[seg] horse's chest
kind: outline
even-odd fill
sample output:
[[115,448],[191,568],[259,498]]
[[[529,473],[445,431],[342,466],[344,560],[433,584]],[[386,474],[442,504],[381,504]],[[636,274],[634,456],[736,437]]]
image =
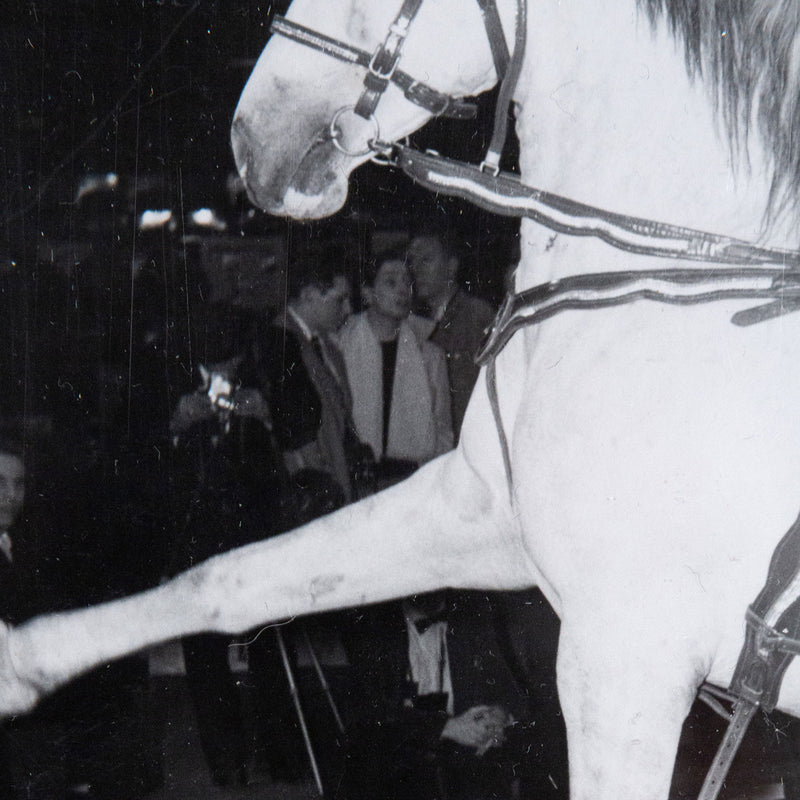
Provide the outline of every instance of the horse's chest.
[[512,463],[520,508],[533,530],[557,534],[532,546],[558,570],[563,552],[587,570],[606,564],[611,575],[631,563],[645,579],[681,581],[693,571],[707,577],[706,589],[716,581],[726,582],[715,553],[728,552],[735,558],[760,558],[759,541],[777,541],[800,509],[800,327],[800,315],[745,329],[730,325],[731,303],[684,309],[641,303],[602,311],[564,313],[525,333],[523,399],[511,428]]

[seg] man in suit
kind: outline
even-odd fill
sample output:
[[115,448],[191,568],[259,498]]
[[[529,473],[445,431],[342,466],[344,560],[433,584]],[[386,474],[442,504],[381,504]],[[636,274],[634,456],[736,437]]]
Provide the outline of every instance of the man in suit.
[[[62,609],[70,604],[65,584],[70,570],[61,563],[69,555],[55,538],[54,532],[39,514],[35,520],[26,501],[28,478],[22,441],[6,431],[0,431],[0,617],[3,621],[18,624],[40,613]],[[69,725],[64,723],[64,701],[71,693],[63,691],[45,700],[30,716],[7,721],[0,729],[0,795],[4,798],[50,798],[66,790],[76,766],[68,762],[76,739],[82,734],[81,724]]]
[[409,265],[414,276],[417,295],[434,324],[429,339],[446,351],[451,395],[453,430],[457,440],[469,400],[479,371],[474,359],[484,337],[484,332],[494,319],[494,310],[486,301],[468,294],[458,280],[460,260],[455,242],[445,234],[425,234],[412,237],[408,250]]
[[287,305],[257,336],[256,362],[262,381],[262,387],[271,409],[275,436],[290,475],[299,477],[301,491],[309,475],[327,476],[333,483],[324,487],[329,493],[339,489],[343,500],[352,500],[353,490],[351,477],[352,457],[351,448],[356,445],[351,418],[351,402],[343,358],[328,336],[340,327],[351,312],[349,284],[341,261],[334,250],[305,254],[294,259],[289,268]]
[[505,660],[494,622],[494,610],[487,596],[479,591],[425,595],[357,610],[354,635],[346,642],[361,703],[360,716],[352,730],[344,777],[336,794],[337,800],[366,800],[375,796],[395,800],[428,800],[446,797],[461,800],[515,797],[516,774],[528,748],[530,733],[524,722],[528,715],[528,697]]
[[[335,248],[297,253],[289,265],[287,305],[273,318],[263,321],[255,337],[252,362],[271,412],[273,437],[283,458],[295,525],[305,523],[354,499],[353,472],[360,451],[351,416],[351,402],[344,359],[328,336],[339,328],[351,312],[349,283],[345,274],[343,257]],[[250,647],[251,671],[259,685],[255,698],[264,705],[256,714],[261,722],[267,762],[273,778],[290,780],[301,776],[302,753],[296,714],[289,701],[288,687],[272,632],[266,631]],[[337,770],[336,731],[329,726],[331,720],[311,704],[306,704],[305,711],[323,780],[326,784]],[[328,615],[303,621],[317,650],[339,647],[336,618]],[[280,629],[290,645],[294,642],[296,626]]]
[[4,436],[0,441],[0,615],[5,620],[17,621],[22,617],[26,616],[22,601],[22,586],[25,576],[21,575],[21,567],[15,565],[14,528],[21,515],[25,496],[25,470],[21,446],[11,439]]
[[[0,617],[7,622],[19,622],[28,616],[26,598],[30,595],[28,582],[36,574],[20,561],[20,548],[14,547],[17,536],[16,525],[21,515],[25,496],[25,468],[21,444],[3,435],[0,439]],[[11,741],[7,730],[0,729],[0,793],[4,797],[17,797],[12,765],[13,759]]]

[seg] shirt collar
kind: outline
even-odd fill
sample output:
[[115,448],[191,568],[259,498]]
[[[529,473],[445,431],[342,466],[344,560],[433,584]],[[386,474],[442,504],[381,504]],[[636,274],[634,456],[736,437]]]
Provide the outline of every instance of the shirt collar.
[[443,302],[435,309],[432,319],[438,324],[443,318],[448,306],[457,292],[458,287],[454,287]]
[[12,548],[12,541],[8,531],[0,531],[0,551],[9,562],[13,563]]
[[299,327],[301,332],[305,338],[309,341],[315,338],[315,334],[293,306],[288,304],[287,308],[287,312]]

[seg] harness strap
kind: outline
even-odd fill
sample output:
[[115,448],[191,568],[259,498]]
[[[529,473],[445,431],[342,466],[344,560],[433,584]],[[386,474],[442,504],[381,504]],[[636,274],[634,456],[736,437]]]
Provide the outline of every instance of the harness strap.
[[397,167],[417,183],[433,191],[469,200],[487,211],[505,216],[525,216],[558,232],[572,235],[595,236],[617,248],[637,254],[736,265],[760,265],[800,266],[800,252],[776,248],[764,248],[746,241],[689,228],[607,211],[523,184],[516,175],[505,172],[490,174],[476,166],[447,158],[431,152],[423,153],[401,144],[386,145],[388,162]]
[[745,639],[728,692],[736,698],[734,713],[706,778],[698,800],[715,800],[749,723],[758,707],[769,713],[776,707],[784,674],[794,656],[800,654],[800,545],[800,516],[775,548],[772,556],[765,585],[747,611]]
[[[312,48],[338,60],[369,69],[373,56],[366,51],[312,30],[280,15],[275,15],[271,25],[271,31],[293,41]],[[400,88],[408,100],[437,116],[445,116],[463,120],[475,118],[477,105],[447,95],[415,79],[407,73],[396,68],[387,79]]]
[[[712,269],[688,269],[610,272],[573,276],[534,287],[519,294],[508,293],[476,358],[476,364],[486,367],[487,390],[500,442],[510,496],[513,495],[513,480],[509,446],[499,408],[495,362],[499,353],[519,329],[539,323],[563,311],[600,309],[645,300],[677,305],[689,305],[734,299],[771,300],[784,312],[800,309],[800,269],[789,270],[775,267],[741,267]],[[759,313],[762,306],[733,314],[732,322],[740,326],[750,324],[763,318]]]
[[403,46],[411,24],[423,0],[404,0],[400,10],[391,25],[384,41],[377,47],[370,60],[367,73],[364,78],[364,88],[354,108],[355,113],[367,120],[373,115],[380,99],[387,87],[398,64]]
[[477,0],[484,21],[484,25],[492,54],[498,81],[502,81],[507,72],[510,59],[510,55],[503,30],[496,3],[492,0]]
[[756,704],[745,701],[738,701],[725,734],[707,774],[697,800],[716,800],[734,758],[740,746],[749,725],[758,707]]
[[[513,56],[505,69],[500,70],[490,28],[490,17],[484,14],[489,41],[492,48],[498,80],[502,80],[496,103],[492,137],[481,167],[481,171],[488,169],[494,174],[498,174],[500,161],[506,143],[509,111],[524,59],[527,33],[527,0],[518,0],[515,24],[515,42]],[[491,4],[497,17],[497,10],[493,0]],[[478,0],[482,8],[485,0]],[[507,47],[503,38],[503,44],[507,53]]]
[[731,691],[738,696],[758,704],[767,711],[773,710],[777,703],[781,680],[792,658],[800,652],[800,544],[800,516],[778,544],[772,557],[766,583],[754,602],[748,609],[746,617],[746,640],[731,682]]

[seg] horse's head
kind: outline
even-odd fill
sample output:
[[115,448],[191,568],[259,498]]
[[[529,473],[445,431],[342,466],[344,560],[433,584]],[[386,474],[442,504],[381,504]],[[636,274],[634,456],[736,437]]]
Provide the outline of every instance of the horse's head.
[[[352,112],[364,89],[365,67],[347,63],[284,36],[274,35],[261,55],[239,101],[232,128],[232,140],[236,163],[254,203],[271,213],[302,218],[319,218],[336,212],[346,200],[349,173],[371,157],[366,143],[374,138],[392,142],[420,128],[433,114],[408,100],[401,89],[390,83],[369,120]],[[490,88],[497,78],[478,3],[473,0],[431,0],[422,4],[407,33],[398,67],[415,79],[448,96],[459,97],[476,94]],[[294,0],[286,19],[370,54],[385,41],[401,0]],[[513,24],[511,3],[503,3],[510,13],[502,19],[507,32]]]

